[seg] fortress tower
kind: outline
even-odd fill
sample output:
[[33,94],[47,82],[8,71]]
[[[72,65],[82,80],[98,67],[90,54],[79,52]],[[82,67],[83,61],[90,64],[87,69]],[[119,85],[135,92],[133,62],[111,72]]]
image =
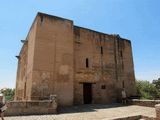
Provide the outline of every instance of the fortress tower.
[[132,52],[131,43],[129,40],[121,38],[119,35],[110,35],[92,30],[76,26],[73,23],[73,21],[66,19],[53,16],[41,13],[38,13],[32,25],[27,37],[25,41],[21,41],[24,43],[22,48],[18,57],[18,65],[16,85],[16,89],[15,100],[41,100],[48,99],[51,94],[56,94],[58,99],[58,104],[62,106],[66,106],[76,104],[106,103],[112,103],[121,100],[121,89],[125,87],[128,97],[136,95],[134,69]]

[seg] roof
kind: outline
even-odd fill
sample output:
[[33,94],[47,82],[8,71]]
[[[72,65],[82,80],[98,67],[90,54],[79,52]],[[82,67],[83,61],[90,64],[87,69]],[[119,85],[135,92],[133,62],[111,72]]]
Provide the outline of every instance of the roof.
[[73,22],[73,20],[68,19],[61,17],[48,14],[40,12],[39,13],[38,11],[37,16],[43,16],[52,18],[57,19],[65,20]]

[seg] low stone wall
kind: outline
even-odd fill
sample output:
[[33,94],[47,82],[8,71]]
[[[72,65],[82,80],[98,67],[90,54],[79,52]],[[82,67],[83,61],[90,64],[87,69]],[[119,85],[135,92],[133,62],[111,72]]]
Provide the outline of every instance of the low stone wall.
[[142,106],[151,107],[155,107],[156,114],[156,118],[150,118],[142,116],[141,118],[147,120],[160,120],[160,100],[144,100],[136,99],[132,99],[128,101],[129,103],[130,104]]
[[142,116],[140,115],[138,116],[133,116],[121,118],[113,119],[116,120],[138,120],[142,118]]
[[158,105],[155,105],[156,113],[157,120],[158,120],[159,117],[159,120],[160,120],[160,104],[156,104]]
[[159,120],[159,119],[151,117],[142,116],[140,120]]
[[136,99],[132,99],[128,101],[129,103],[130,104],[142,106],[151,107],[155,107],[156,104],[160,104],[160,100],[144,100]]
[[36,115],[41,114],[39,115],[46,114],[53,114],[57,113],[57,102],[54,100],[47,100],[43,101],[19,101],[11,102],[7,103],[8,108],[7,109],[5,112],[5,116],[13,116],[28,115]]
[[121,118],[113,119],[116,120],[160,120],[155,118],[151,118],[144,116],[139,115],[137,116],[132,116]]

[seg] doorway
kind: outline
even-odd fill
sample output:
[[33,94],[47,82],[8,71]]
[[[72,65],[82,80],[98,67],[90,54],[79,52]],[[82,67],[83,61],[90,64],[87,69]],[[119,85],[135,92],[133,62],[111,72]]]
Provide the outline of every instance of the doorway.
[[83,98],[84,104],[91,104],[92,102],[92,83],[83,83]]

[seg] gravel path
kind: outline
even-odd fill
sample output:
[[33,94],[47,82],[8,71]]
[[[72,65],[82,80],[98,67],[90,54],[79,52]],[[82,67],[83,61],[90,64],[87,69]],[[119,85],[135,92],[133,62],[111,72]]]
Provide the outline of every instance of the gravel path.
[[151,117],[155,117],[155,108],[145,107],[133,105],[129,106],[113,105],[80,105],[82,106],[77,106],[60,109],[59,110],[60,114],[56,115],[52,115],[28,116],[10,117],[5,117],[5,120],[111,120],[117,118],[121,118],[131,116],[142,115]]

